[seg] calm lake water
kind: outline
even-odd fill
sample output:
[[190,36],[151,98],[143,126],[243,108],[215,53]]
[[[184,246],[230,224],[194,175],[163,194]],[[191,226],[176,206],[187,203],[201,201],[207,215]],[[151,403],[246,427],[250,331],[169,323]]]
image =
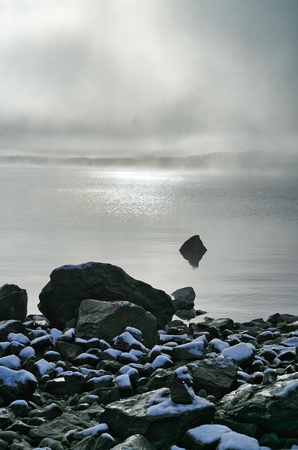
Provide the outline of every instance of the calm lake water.
[[[196,307],[207,311],[210,317],[229,317],[241,321],[261,317],[266,318],[274,312],[298,314],[298,178],[293,176],[220,175],[122,171],[110,172],[84,168],[32,168],[0,167],[0,284],[14,283],[27,290],[29,298],[29,313],[37,313],[38,296],[42,288],[49,280],[49,273],[62,264],[77,264],[89,261],[108,262],[120,266],[129,274],[169,293],[181,287],[192,286],[196,293]],[[196,270],[179,254],[180,245],[194,234],[199,234],[208,250]]]

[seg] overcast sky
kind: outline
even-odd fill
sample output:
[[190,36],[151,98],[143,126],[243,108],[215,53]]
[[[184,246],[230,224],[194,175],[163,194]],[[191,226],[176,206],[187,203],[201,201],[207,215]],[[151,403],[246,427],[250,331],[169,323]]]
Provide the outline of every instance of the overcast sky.
[[19,154],[23,152],[35,154],[98,156],[112,154],[129,155],[136,154],[196,154],[220,151],[260,150],[297,150],[298,97],[297,92],[298,68],[298,6],[296,0],[0,0],[0,154]]

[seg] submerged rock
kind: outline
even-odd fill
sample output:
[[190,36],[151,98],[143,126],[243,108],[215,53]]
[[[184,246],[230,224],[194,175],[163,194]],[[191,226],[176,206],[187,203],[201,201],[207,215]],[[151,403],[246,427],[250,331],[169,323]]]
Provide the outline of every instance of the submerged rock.
[[179,250],[182,256],[194,267],[198,267],[200,261],[207,250],[202,241],[201,240],[199,235],[194,235],[185,242],[184,243]]
[[12,284],[4,284],[0,289],[0,320],[7,320],[9,319],[22,320],[26,317],[27,313],[28,298],[26,290],[21,288],[16,285]]
[[39,297],[40,301],[38,306],[40,310],[50,321],[52,325],[58,328],[63,329],[68,321],[74,318],[81,301],[88,299],[92,299],[110,302],[119,301],[128,301],[152,313],[157,319],[159,328],[164,327],[174,314],[175,309],[169,296],[164,291],[156,289],[146,283],[135,279],[130,276],[121,268],[111,264],[100,263],[96,262],[90,262],[79,265],[66,265],[58,268],[53,271],[50,276],[51,280],[42,290]]

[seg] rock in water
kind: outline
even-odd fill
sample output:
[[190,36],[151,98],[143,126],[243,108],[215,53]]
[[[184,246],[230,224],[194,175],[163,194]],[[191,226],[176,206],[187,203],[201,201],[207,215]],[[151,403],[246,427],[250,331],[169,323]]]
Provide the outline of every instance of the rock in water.
[[179,250],[183,257],[188,260],[190,264],[194,267],[198,267],[200,261],[207,250],[202,241],[201,240],[199,235],[195,235],[190,238],[183,244]]
[[16,285],[12,284],[4,284],[0,289],[0,320],[7,320],[9,319],[22,320],[26,317],[27,313],[27,307],[28,299],[26,290],[22,289]]
[[66,265],[58,268],[53,271],[50,276],[51,281],[43,288],[39,296],[40,302],[38,306],[41,312],[46,316],[53,326],[63,329],[68,321],[74,318],[76,312],[82,300],[91,299],[106,301],[128,301],[152,313],[157,319],[159,328],[163,328],[172,317],[175,311],[170,296],[161,290],[155,289],[148,284],[135,279],[130,276],[121,268],[111,264],[100,263],[96,262],[90,262],[85,264],[75,265]]

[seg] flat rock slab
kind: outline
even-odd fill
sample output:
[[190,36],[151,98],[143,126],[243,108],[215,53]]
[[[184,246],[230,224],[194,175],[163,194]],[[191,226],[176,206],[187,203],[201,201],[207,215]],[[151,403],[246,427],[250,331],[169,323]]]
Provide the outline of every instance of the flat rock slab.
[[215,419],[222,423],[226,420],[235,422],[255,424],[265,433],[269,433],[273,432],[285,437],[298,437],[298,374],[294,373],[278,377],[275,383],[268,385],[248,385],[237,390],[223,397],[218,404]]
[[128,301],[152,313],[157,319],[159,328],[163,328],[172,317],[175,311],[170,296],[161,290],[155,289],[148,284],[130,277],[123,269],[114,265],[96,262],[89,262],[78,265],[66,265],[58,268],[53,271],[50,276],[51,281],[43,288],[39,296],[40,302],[38,306],[41,312],[45,315],[52,325],[60,329],[64,329],[66,323],[74,318],[81,301],[88,299],[92,299],[111,302],[114,301]]
[[213,404],[207,400],[194,395],[192,404],[179,404],[175,403],[171,400],[170,391],[167,387],[158,390],[145,393],[107,405],[105,411],[101,416],[101,421],[107,423],[113,435],[120,436],[126,438],[133,434],[142,434],[155,448],[162,449],[174,442],[183,436],[189,428],[212,421],[215,408]]

